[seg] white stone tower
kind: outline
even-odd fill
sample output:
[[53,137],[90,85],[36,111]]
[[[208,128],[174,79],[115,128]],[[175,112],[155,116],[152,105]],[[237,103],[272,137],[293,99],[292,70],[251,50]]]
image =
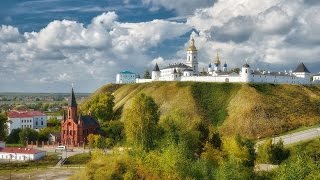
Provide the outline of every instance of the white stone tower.
[[250,82],[250,75],[251,75],[249,63],[248,65],[247,61],[246,59],[246,63],[243,65],[241,73],[241,81],[244,82]]
[[153,70],[152,71],[152,80],[154,81],[158,81],[160,79],[161,73],[161,72],[157,63],[156,64]]
[[192,68],[194,76],[195,75],[199,75],[198,65],[198,61],[197,50],[195,46],[195,41],[192,37],[191,42],[191,43],[187,50],[187,60],[186,65]]

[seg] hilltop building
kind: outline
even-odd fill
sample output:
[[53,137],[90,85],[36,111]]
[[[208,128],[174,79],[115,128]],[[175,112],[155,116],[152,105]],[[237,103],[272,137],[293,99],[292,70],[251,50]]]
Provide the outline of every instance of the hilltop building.
[[[310,84],[320,82],[320,74],[314,77],[313,81],[310,80],[311,74],[307,67],[301,62],[294,71],[284,72],[275,72],[256,70],[252,69],[247,62],[242,66],[239,73],[229,70],[226,61],[222,66],[222,63],[218,53],[213,62],[208,65],[207,72],[203,72],[199,73],[198,64],[199,64],[198,55],[198,51],[195,45],[194,39],[191,39],[190,45],[187,49],[187,58],[185,63],[178,63],[170,64],[166,67],[162,69],[159,68],[158,64],[156,64],[152,72],[152,79],[146,79],[136,78],[135,81],[137,83],[145,83],[155,81],[184,81],[207,82],[219,82],[242,83],[263,83],[286,84]],[[121,73],[117,75],[117,83],[121,84],[127,82],[123,81],[118,81],[118,76],[121,76]],[[134,79],[130,79],[130,83],[132,83]]]
[[116,83],[119,84],[127,84],[134,83],[136,82],[136,78],[137,78],[136,74],[129,71],[123,71],[119,73],[118,72],[116,79]]
[[13,129],[18,129],[18,128],[22,129],[25,128],[29,128],[37,130],[42,128],[47,127],[47,116],[43,113],[39,111],[32,111],[34,110],[28,111],[19,111],[13,110],[8,113],[8,122],[7,120],[8,133],[10,134]]
[[92,117],[88,115],[82,115],[78,113],[77,105],[75,95],[72,87],[71,95],[69,99],[69,101],[68,106],[64,112],[64,117],[62,121],[61,122],[61,143],[65,145],[78,146],[82,144],[87,142],[87,138],[89,134],[95,134],[98,132],[99,128],[99,123]]

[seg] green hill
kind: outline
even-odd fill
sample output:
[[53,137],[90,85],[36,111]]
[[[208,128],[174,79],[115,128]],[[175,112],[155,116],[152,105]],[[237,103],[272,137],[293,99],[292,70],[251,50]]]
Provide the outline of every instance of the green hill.
[[217,128],[223,136],[239,134],[245,137],[252,138],[263,137],[288,131],[303,126],[310,126],[320,122],[320,86],[279,85],[267,84],[247,84],[215,83],[179,82],[153,82],[155,83],[121,85],[109,84],[102,87],[96,91],[93,95],[109,91],[114,93],[115,99],[115,104],[116,118],[120,117],[123,108],[130,103],[130,99],[139,93],[144,93],[154,98],[155,102],[159,105],[162,118],[177,112],[184,117],[187,124],[192,128],[196,127],[200,124]]

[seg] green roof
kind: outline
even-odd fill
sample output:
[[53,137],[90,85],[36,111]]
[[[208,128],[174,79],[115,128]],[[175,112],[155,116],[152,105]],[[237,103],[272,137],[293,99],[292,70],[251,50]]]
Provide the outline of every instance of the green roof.
[[135,74],[135,73],[128,71],[121,71],[120,74]]

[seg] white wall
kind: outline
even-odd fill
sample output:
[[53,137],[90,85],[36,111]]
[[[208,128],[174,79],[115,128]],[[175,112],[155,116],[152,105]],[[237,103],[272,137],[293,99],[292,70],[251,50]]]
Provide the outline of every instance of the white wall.
[[23,161],[34,160],[38,160],[45,156],[47,154],[44,152],[40,152],[36,154],[32,154],[16,153],[12,153],[0,152],[0,159],[10,160],[17,161]]
[[117,73],[116,79],[116,83],[119,84],[126,84],[135,83],[136,81],[136,75],[134,74],[125,74],[119,73],[118,75]]

